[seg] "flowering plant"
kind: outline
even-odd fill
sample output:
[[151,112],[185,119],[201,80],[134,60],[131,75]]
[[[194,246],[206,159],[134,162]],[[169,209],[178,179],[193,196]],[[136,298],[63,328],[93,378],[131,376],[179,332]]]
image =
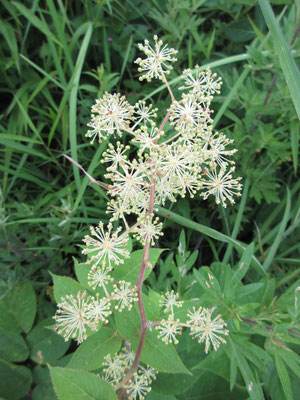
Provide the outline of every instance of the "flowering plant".
[[[97,183],[105,189],[110,198],[107,208],[110,220],[106,228],[101,221],[96,227],[90,226],[90,235],[85,235],[82,253],[87,256],[87,264],[75,264],[75,270],[81,285],[72,283],[69,291],[59,298],[59,279],[54,280],[58,307],[55,317],[55,330],[67,340],[74,339],[84,348],[87,338],[103,340],[102,336],[108,335],[115,344],[104,351],[100,366],[102,379],[108,382],[111,393],[118,392],[118,398],[143,399],[150,390],[150,385],[158,371],[190,373],[178,360],[174,371],[168,371],[165,360],[154,360],[147,354],[146,341],[149,336],[161,350],[159,342],[166,346],[166,355],[177,355],[173,347],[184,330],[193,338],[204,344],[205,354],[211,349],[218,350],[228,334],[226,324],[221,315],[215,313],[216,306],[205,307],[197,301],[185,302],[172,290],[150,296],[142,293],[144,280],[154,266],[159,252],[151,248],[162,234],[162,223],[155,215],[157,206],[164,205],[168,201],[175,202],[178,197],[195,196],[199,193],[204,199],[211,195],[215,197],[216,203],[226,207],[228,202],[234,204],[234,195],[240,196],[241,187],[240,178],[234,178],[234,161],[228,158],[237,151],[229,146],[233,143],[223,133],[213,132],[211,102],[214,95],[219,93],[222,82],[210,69],[203,71],[197,66],[194,72],[188,69],[182,73],[183,84],[179,89],[182,93],[180,99],[176,99],[167,79],[177,52],[155,36],[153,49],[147,40],[138,46],[146,57],[137,59],[139,79],[149,82],[153,79],[163,80],[170,95],[171,103],[161,123],[157,125],[158,109],[142,100],[132,106],[123,95],[106,93],[93,105],[91,120],[86,136],[91,139],[91,143],[109,141],[109,145],[103,155],[101,162],[108,164],[105,182]],[[125,312],[140,320],[140,328],[133,333],[119,314]],[[206,288],[213,288],[218,284],[212,273],[207,273]],[[131,252],[131,237],[142,244],[143,251]],[[122,353],[115,355],[122,342],[125,346]],[[167,121],[172,127],[165,133]],[[124,144],[126,139],[131,143],[131,153],[129,144]]]

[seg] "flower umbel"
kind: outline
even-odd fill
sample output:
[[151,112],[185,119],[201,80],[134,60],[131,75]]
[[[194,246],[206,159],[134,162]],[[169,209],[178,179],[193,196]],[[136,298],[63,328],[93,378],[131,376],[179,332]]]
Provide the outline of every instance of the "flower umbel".
[[61,298],[61,302],[57,304],[58,309],[56,315],[53,317],[57,324],[54,327],[57,332],[65,338],[65,341],[72,339],[76,340],[79,343],[83,342],[86,338],[86,330],[88,326],[93,329],[97,329],[94,324],[89,317],[88,313],[88,309],[91,304],[93,300],[93,297],[88,295],[85,291],[79,291],[76,297],[72,295],[68,295],[63,298]]

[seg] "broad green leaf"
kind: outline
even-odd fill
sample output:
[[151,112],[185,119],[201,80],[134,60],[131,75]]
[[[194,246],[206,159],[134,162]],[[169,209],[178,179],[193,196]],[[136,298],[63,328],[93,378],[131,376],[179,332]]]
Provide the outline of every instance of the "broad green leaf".
[[241,281],[245,275],[250,265],[251,261],[254,251],[254,243],[251,243],[245,250],[240,261],[237,266],[237,268],[233,276],[232,280],[235,284],[236,283]]
[[57,367],[49,367],[54,388],[58,396],[59,400],[101,400],[99,399],[108,400],[117,400],[117,396],[114,391],[112,386],[102,379],[94,374],[83,371]]
[[57,303],[61,302],[61,298],[67,296],[65,295],[70,295],[77,296],[78,291],[82,291],[86,290],[86,288],[78,283],[78,282],[69,277],[54,275],[56,274],[51,274],[53,279],[54,287],[54,296]]
[[[182,373],[191,375],[190,371],[187,369],[179,357],[173,345],[171,344],[165,344],[162,340],[157,337],[157,331],[151,331],[153,332],[148,331],[146,337],[143,348],[141,356],[141,361],[149,365],[153,368],[160,372],[177,373]],[[136,338],[132,344],[135,351],[136,351],[139,343],[139,338]]]
[[13,400],[18,400],[27,394],[31,386],[32,378],[31,372],[27,367],[23,366],[16,365],[0,359],[0,395],[6,399]]
[[[133,340],[138,334],[139,329],[141,324],[140,317],[137,304],[130,310],[125,309],[121,311],[123,312],[115,311],[115,318],[117,329],[121,336],[129,340]],[[147,320],[156,321],[160,319],[160,309],[151,295],[150,299],[147,295],[143,294],[143,301]]]
[[284,392],[287,400],[294,400],[291,383],[291,381],[284,361],[281,357],[279,353],[275,350],[275,364],[278,375]]
[[34,368],[33,373],[33,380],[35,385],[32,394],[32,399],[35,400],[57,400],[57,397],[54,390],[50,375],[50,372],[48,368],[49,367],[38,365]]
[[24,361],[28,358],[29,352],[28,348],[22,336],[14,332],[10,332],[0,328],[0,358],[4,359],[8,361],[17,362]]
[[210,371],[205,371],[203,370],[198,372],[197,378],[191,388],[186,391],[182,396],[182,399],[187,400],[222,400],[226,399],[235,400],[246,400],[248,396],[247,392],[241,387],[235,387],[231,392],[228,382],[220,376],[216,375]]
[[152,390],[162,395],[170,395],[179,394],[185,392],[193,383],[195,379],[193,376],[185,374],[177,374],[163,373],[159,373],[156,379],[152,384]]
[[4,299],[0,300],[0,316],[1,314],[0,323],[0,328],[2,328],[6,330],[7,331],[18,333],[22,332],[23,330],[21,326],[15,316],[12,309],[11,310],[8,300],[8,299],[7,295]]
[[[143,250],[138,250],[131,253],[130,258],[125,260],[123,264],[118,265],[112,273],[112,277],[116,280],[124,280],[133,284],[136,284],[139,274],[141,266],[143,255]],[[158,249],[154,248],[150,249],[149,258],[151,264],[154,267],[161,253],[167,249]],[[145,272],[144,280],[152,271],[148,266]]]
[[120,349],[122,342],[120,337],[116,336],[113,330],[103,327],[100,331],[89,337],[81,344],[75,352],[70,362],[67,367],[70,368],[80,369],[88,371],[94,370],[101,367],[104,360],[104,357],[108,354],[114,355]]
[[174,396],[170,395],[163,396],[163,395],[156,393],[153,391],[151,391],[147,397],[147,400],[177,400]]
[[69,346],[69,343],[65,341],[63,337],[58,335],[58,334],[47,327],[53,325],[53,320],[50,318],[39,323],[29,334],[26,339],[27,342],[30,348],[30,356],[32,360],[39,364],[52,363],[64,355],[67,350]]
[[23,284],[21,284],[13,288],[7,295],[5,300],[8,302],[10,312],[12,313],[19,324],[27,334],[30,330],[34,321],[36,313],[36,298],[35,293],[30,282],[26,282]]

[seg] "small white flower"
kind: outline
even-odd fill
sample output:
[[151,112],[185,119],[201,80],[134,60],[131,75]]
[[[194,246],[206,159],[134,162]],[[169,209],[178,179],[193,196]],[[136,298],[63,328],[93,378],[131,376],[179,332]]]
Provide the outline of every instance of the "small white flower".
[[79,343],[83,342],[87,338],[86,332],[86,328],[89,327],[96,330],[95,325],[88,313],[88,308],[93,300],[93,296],[88,296],[85,291],[79,291],[76,297],[72,295],[68,295],[61,299],[61,302],[57,304],[58,309],[55,316],[53,317],[57,324],[54,327],[57,332],[64,337],[66,342],[70,339],[75,339]]
[[226,343],[226,341],[221,335],[228,335],[228,330],[224,328],[226,328],[226,324],[219,314],[213,320],[211,317],[215,309],[214,307],[212,308],[200,308],[199,311],[202,315],[199,318],[199,322],[195,319],[197,318],[194,312],[193,322],[190,328],[191,330],[190,334],[194,338],[198,338],[198,342],[201,343],[205,342],[205,353],[208,353],[211,344],[215,352],[219,348],[221,343]]
[[106,297],[99,299],[99,295],[97,292],[96,296],[87,307],[87,315],[93,322],[94,320],[96,325],[100,321],[101,321],[105,323],[108,323],[107,317],[113,312],[110,310],[110,306],[111,306],[110,302]]
[[124,281],[120,281],[119,280],[118,285],[114,285],[114,292],[112,295],[113,300],[117,300],[117,305],[114,307],[120,311],[121,311],[125,308],[129,310],[132,308],[134,300],[135,301],[137,301],[137,296],[136,287],[131,285],[130,283]]
[[162,339],[166,344],[174,342],[176,345],[178,342],[176,336],[181,334],[182,332],[182,327],[181,327],[179,319],[175,319],[170,315],[168,319],[169,320],[162,320],[158,326],[156,328],[159,332],[159,333],[158,337]]
[[151,391],[151,387],[149,387],[149,382],[142,374],[142,376],[137,373],[135,373],[132,379],[130,379],[129,383],[125,385],[127,395],[129,400],[142,400],[146,398],[147,394]]
[[217,93],[218,95],[220,92],[220,88],[222,84],[221,78],[216,78],[216,74],[212,74],[210,69],[200,72],[198,64],[195,67],[196,71],[192,71],[191,69],[187,69],[183,71],[183,78],[185,82],[185,86],[178,88],[181,90],[190,89],[192,93],[203,96],[204,93],[210,95]]
[[133,131],[140,123],[146,124],[147,122],[151,125],[155,125],[154,121],[153,120],[157,117],[157,113],[158,109],[153,107],[151,103],[148,107],[145,101],[141,100],[139,100],[135,105],[135,113],[137,116],[134,126],[132,127]]
[[105,288],[105,287],[109,282],[113,280],[113,279],[110,275],[111,269],[106,267],[102,265],[98,266],[98,268],[95,264],[91,269],[88,274],[88,283],[90,287],[94,290],[98,287],[102,287]]
[[208,180],[201,180],[202,187],[207,189],[209,189],[200,195],[205,199],[211,194],[215,196],[217,205],[218,204],[222,203],[223,207],[226,207],[226,202],[227,200],[232,204],[236,203],[233,198],[234,195],[241,196],[240,192],[242,188],[242,186],[239,182],[241,178],[234,179],[232,176],[232,172],[234,172],[234,167],[232,167],[226,174],[225,168],[220,168],[219,172],[215,169],[211,172],[207,171],[203,172],[203,176],[205,176]]
[[168,291],[162,296],[162,300],[160,300],[160,306],[164,308],[164,312],[168,313],[169,311],[173,316],[174,307],[182,307],[183,303],[183,301],[180,301],[179,298],[179,294],[174,292],[174,290],[170,290],[172,291]]
[[113,94],[105,93],[102,98],[96,100],[96,104],[92,106],[92,121],[87,125],[93,129],[87,132],[86,136],[92,138],[92,144],[98,136],[99,143],[108,136],[106,135],[115,135],[122,136],[122,130],[128,130],[130,124],[134,119],[133,114],[135,109],[125,100],[125,96],[121,96],[120,94]]
[[169,48],[166,43],[163,47],[163,43],[155,34],[154,38],[155,44],[154,49],[149,45],[149,41],[145,39],[144,44],[138,44],[140,50],[144,52],[147,57],[146,59],[139,58],[135,61],[139,66],[138,71],[143,73],[139,79],[142,80],[146,79],[149,83],[153,78],[162,79],[164,74],[169,74],[172,66],[167,63],[173,63],[178,60],[173,57],[177,52],[174,48]]
[[91,235],[97,238],[95,239],[87,235],[83,240],[88,247],[83,250],[82,253],[87,254],[92,253],[92,256],[90,262],[97,266],[100,262],[102,266],[106,266],[111,269],[113,265],[117,265],[124,262],[124,258],[129,258],[129,253],[126,247],[128,239],[128,235],[124,235],[118,236],[122,228],[118,228],[115,232],[112,232],[113,225],[110,222],[107,227],[107,232],[104,232],[103,225],[101,221],[98,226],[94,228],[93,226],[90,227]]

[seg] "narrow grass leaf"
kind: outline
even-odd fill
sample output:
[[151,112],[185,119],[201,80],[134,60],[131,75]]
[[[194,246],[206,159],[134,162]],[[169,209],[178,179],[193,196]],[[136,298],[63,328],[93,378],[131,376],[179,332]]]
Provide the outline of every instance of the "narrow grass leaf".
[[13,4],[24,17],[34,26],[43,33],[46,37],[50,39],[59,45],[62,46],[61,44],[50,30],[48,27],[48,25],[43,23],[34,13],[22,4],[17,2],[13,2]]
[[281,31],[279,24],[275,17],[272,9],[270,4],[268,0],[259,0],[259,4],[263,14],[266,23],[270,31],[273,40],[274,48],[278,56],[282,71],[288,86],[295,109],[300,120],[300,74],[294,59],[290,50]]
[[[86,32],[80,48],[76,63],[74,74],[74,78],[72,87],[70,95],[70,101],[69,124],[69,138],[70,142],[71,154],[72,158],[76,161],[78,160],[77,153],[77,131],[76,127],[77,115],[77,97],[79,82],[84,61],[87,50],[91,39],[92,33],[92,23],[88,23]],[[73,164],[73,169],[77,190],[79,191],[81,186],[80,181],[79,171],[77,167]]]
[[268,270],[271,264],[279,246],[281,242],[282,236],[285,230],[288,221],[290,216],[291,202],[291,196],[290,191],[287,187],[287,194],[286,205],[283,217],[281,222],[279,226],[278,232],[273,243],[268,252],[268,254],[263,264],[263,268],[265,272]]
[[290,378],[287,369],[283,360],[277,351],[275,351],[275,364],[276,368],[281,384],[281,385],[286,397],[286,400],[294,400],[292,388]]
[[[249,178],[246,178],[244,185],[242,197],[240,202],[238,211],[231,236],[232,239],[236,239],[241,223],[245,208],[248,194],[249,186]],[[232,248],[234,247],[230,243],[227,247],[224,257],[223,262],[226,264],[229,260],[232,253]]]
[[[227,243],[231,243],[236,250],[240,253],[246,249],[246,245],[239,241],[235,240],[228,236],[224,234],[206,226],[195,222],[190,220],[160,206],[156,206],[157,211],[156,212],[160,215],[169,219],[181,225],[191,229],[199,232],[204,235],[206,235],[219,241]],[[266,274],[261,264],[253,254],[251,259],[252,265],[262,274]]]

